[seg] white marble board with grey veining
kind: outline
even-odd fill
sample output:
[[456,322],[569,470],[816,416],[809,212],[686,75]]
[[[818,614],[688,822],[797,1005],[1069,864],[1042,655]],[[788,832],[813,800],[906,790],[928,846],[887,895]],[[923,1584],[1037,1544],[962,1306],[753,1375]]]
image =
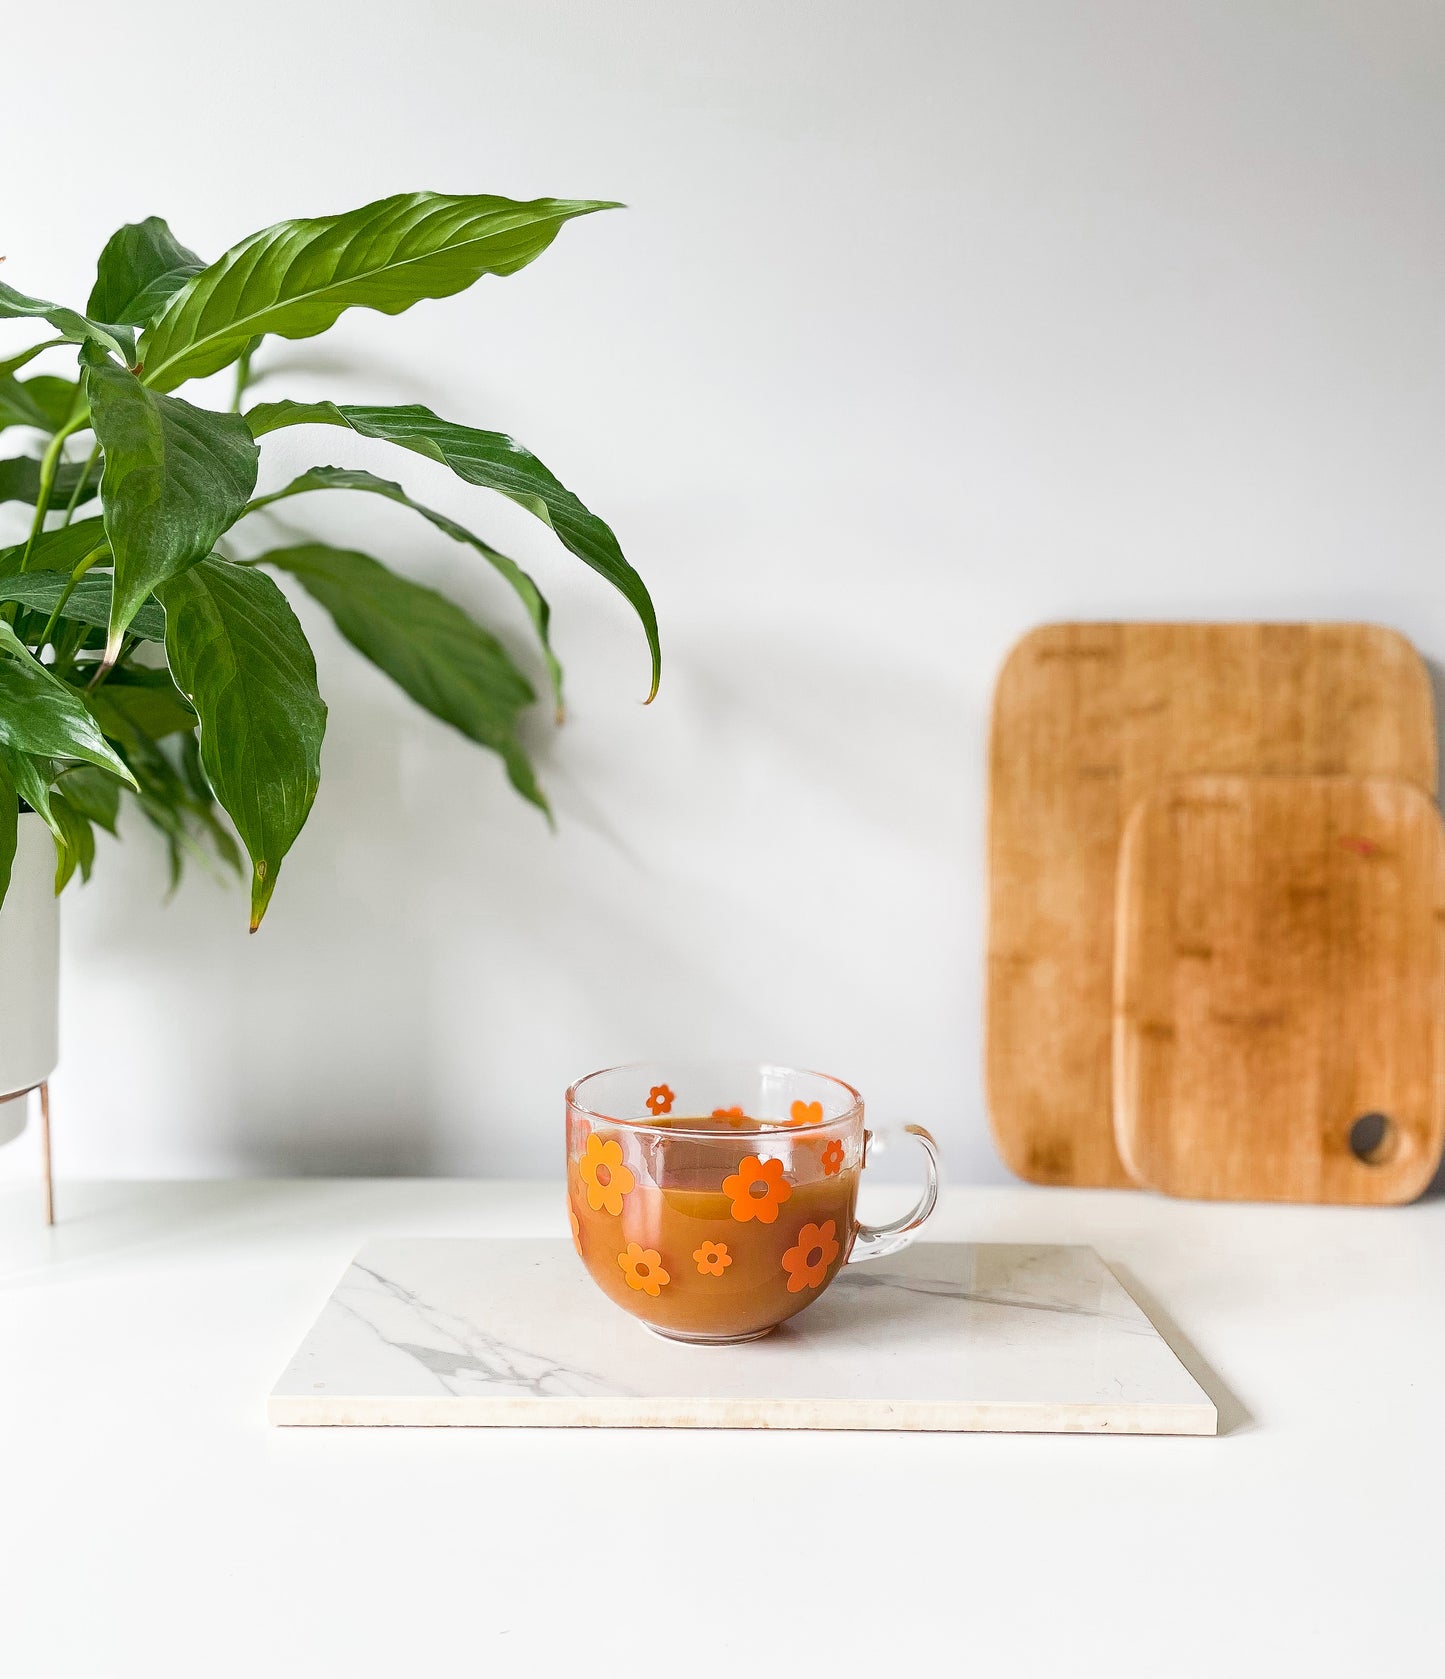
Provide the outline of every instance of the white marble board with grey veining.
[[896,1256],[846,1268],[816,1303],[763,1340],[726,1348],[692,1347],[655,1337],[600,1293],[565,1240],[414,1239],[371,1242],[354,1260],[270,1396],[268,1419],[280,1425],[721,1427],[1213,1435],[1216,1408],[1118,1280],[1088,1247],[919,1243]]

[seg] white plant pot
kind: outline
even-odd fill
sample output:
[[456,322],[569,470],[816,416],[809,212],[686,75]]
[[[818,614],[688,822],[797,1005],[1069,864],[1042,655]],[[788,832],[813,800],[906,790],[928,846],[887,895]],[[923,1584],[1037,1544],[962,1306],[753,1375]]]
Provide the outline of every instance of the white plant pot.
[[[19,817],[17,846],[9,889],[0,912],[0,1098],[32,1087],[50,1078],[58,1059],[59,903],[54,893],[55,851],[53,839],[39,816],[26,812]],[[24,1127],[27,1103],[0,1104],[0,1145],[13,1139]]]

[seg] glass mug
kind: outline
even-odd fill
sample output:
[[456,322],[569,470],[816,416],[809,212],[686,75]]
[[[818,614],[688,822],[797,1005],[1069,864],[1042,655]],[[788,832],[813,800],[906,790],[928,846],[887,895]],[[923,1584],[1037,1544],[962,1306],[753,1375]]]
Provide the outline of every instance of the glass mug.
[[593,1279],[608,1297],[663,1337],[718,1346],[759,1338],[819,1298],[844,1265],[903,1248],[933,1210],[937,1196],[937,1147],[930,1133],[916,1124],[904,1128],[925,1150],[927,1182],[913,1210],[886,1226],[860,1225],[854,1211],[869,1140],[860,1093],[841,1080],[815,1073],[742,1062],[622,1066],[590,1074],[566,1092],[567,1191],[574,1246]]

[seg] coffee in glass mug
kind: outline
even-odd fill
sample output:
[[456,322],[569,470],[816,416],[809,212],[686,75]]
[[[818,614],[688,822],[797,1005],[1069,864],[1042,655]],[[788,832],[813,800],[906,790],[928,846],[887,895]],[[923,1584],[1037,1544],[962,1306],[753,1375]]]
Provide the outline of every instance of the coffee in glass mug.
[[742,1062],[619,1066],[580,1079],[567,1093],[567,1191],[574,1244],[591,1277],[608,1297],[662,1336],[702,1344],[729,1344],[763,1336],[819,1298],[844,1264],[898,1250],[927,1218],[937,1198],[937,1150],[932,1136],[920,1126],[905,1127],[924,1149],[928,1181],[913,1211],[883,1227],[860,1225],[855,1207],[869,1139],[861,1095],[841,1080],[817,1073]]

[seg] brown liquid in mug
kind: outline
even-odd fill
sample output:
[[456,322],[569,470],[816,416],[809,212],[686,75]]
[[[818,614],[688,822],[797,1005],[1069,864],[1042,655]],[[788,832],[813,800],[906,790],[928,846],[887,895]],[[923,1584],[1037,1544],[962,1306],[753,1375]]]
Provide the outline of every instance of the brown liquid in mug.
[[[752,1149],[766,1156],[768,1139],[779,1132],[725,1119],[676,1118],[649,1125],[648,1131],[686,1130],[753,1133],[730,1150],[714,1144],[671,1138],[654,1154],[651,1184],[638,1172],[618,1215],[592,1209],[574,1159],[568,1164],[568,1194],[583,1262],[603,1292],[634,1315],[664,1331],[701,1338],[745,1336],[779,1323],[814,1302],[846,1260],[852,1242],[859,1173],[853,1164],[827,1176],[821,1164],[825,1138],[799,1140],[785,1170],[791,1194],[778,1204],[774,1222],[737,1218],[722,1184]],[[830,1220],[836,1255],[804,1229],[809,1225],[825,1240]]]

